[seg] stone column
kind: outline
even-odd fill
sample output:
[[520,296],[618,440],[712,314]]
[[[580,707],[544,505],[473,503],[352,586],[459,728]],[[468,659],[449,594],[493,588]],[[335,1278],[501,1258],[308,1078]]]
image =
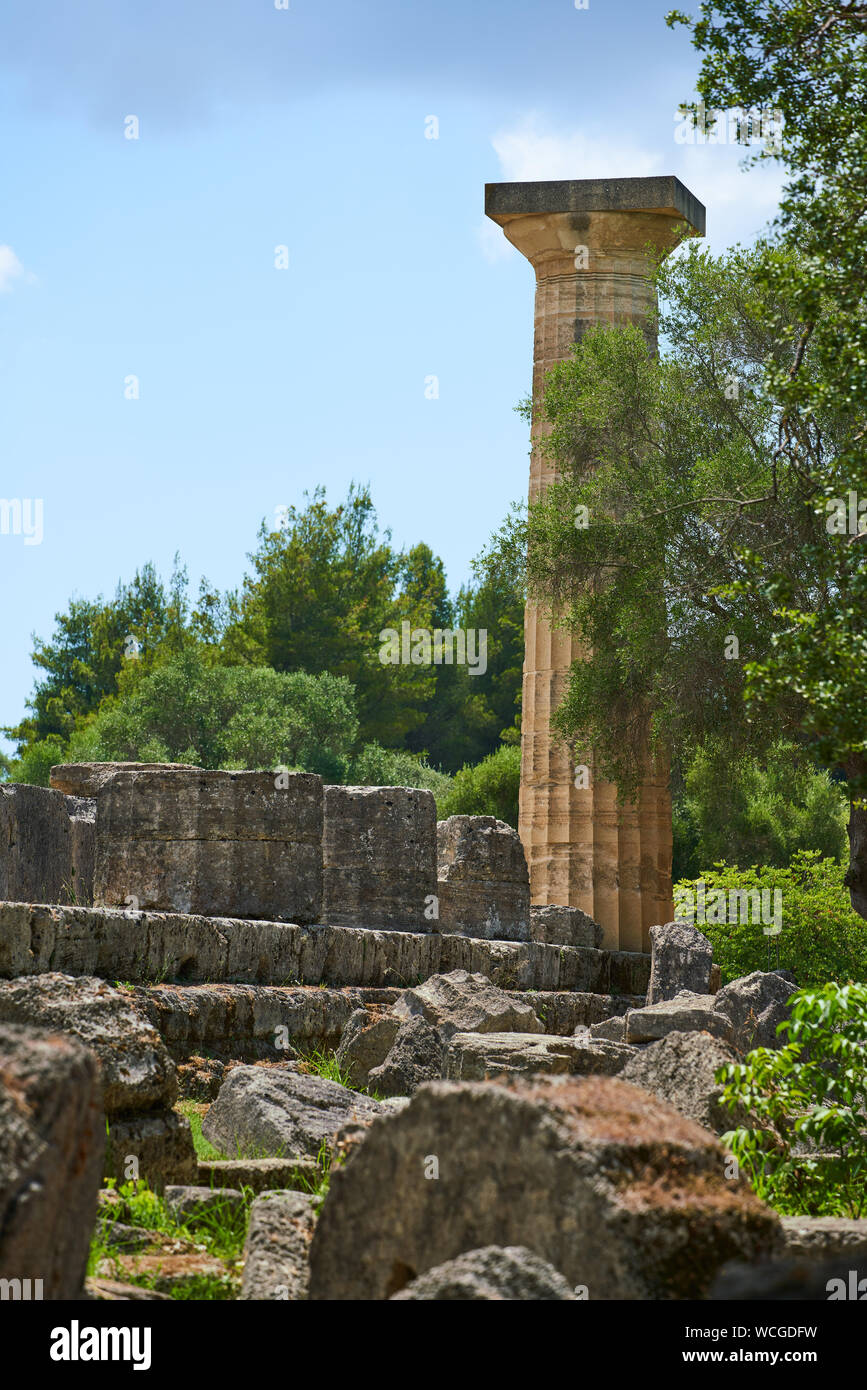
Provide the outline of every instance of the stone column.
[[[664,759],[650,759],[636,802],[618,806],[615,787],[595,777],[592,750],[569,749],[551,734],[550,720],[567,687],[570,665],[581,653],[580,644],[565,631],[553,628],[537,604],[526,608],[519,830],[529,864],[533,905],[558,904],[581,908],[603,925],[605,947],[649,951],[649,928],[673,916],[671,881],[672,836],[668,768]],[[706,210],[675,177],[498,184],[486,185],[486,212],[533,265],[536,275],[533,400],[541,401],[547,371],[566,357],[590,324],[634,322],[648,333],[646,315],[654,294],[649,281],[649,251],[670,248],[682,223],[703,236]],[[545,427],[537,419],[533,426],[529,498],[537,499],[557,473],[537,445]],[[575,766],[589,767],[589,787],[575,787]]]

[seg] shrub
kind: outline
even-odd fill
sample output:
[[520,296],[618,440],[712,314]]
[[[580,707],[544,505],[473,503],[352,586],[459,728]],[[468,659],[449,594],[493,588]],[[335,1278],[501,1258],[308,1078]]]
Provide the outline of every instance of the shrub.
[[455,776],[450,787],[443,796],[438,796],[438,814],[441,819],[457,814],[493,815],[517,829],[521,755],[519,746],[504,745],[477,764],[464,766]]
[[775,938],[764,937],[760,921],[716,922],[697,919],[677,901],[684,890],[696,892],[699,879],[681,880],[675,887],[676,916],[692,921],[713,944],[714,960],[720,966],[723,983],[756,970],[783,968],[792,971],[799,986],[823,985],[829,981],[867,981],[867,923],[852,909],[848,893],[843,884],[844,866],[832,859],[821,859],[816,852],[800,851],[787,868],[751,866],[748,870],[717,863],[701,876],[708,892],[722,888],[729,904],[732,890],[753,890],[769,892],[772,905],[774,890],[780,890],[782,906],[782,932]]
[[778,1050],[759,1048],[749,1054],[743,1064],[731,1064],[719,1070],[716,1081],[724,1082],[723,1103],[733,1110],[741,1105],[757,1124],[729,1131],[723,1138],[759,1196],[785,1215],[861,1217],[867,1208],[867,986],[830,984],[816,990],[801,990],[792,996],[790,1017],[779,1029],[789,1040]]

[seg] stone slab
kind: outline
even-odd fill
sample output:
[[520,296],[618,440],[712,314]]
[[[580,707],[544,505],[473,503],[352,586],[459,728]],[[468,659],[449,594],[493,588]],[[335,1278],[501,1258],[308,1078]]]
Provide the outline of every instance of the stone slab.
[[703,236],[705,232],[706,209],[675,176],[652,176],[636,178],[558,180],[492,183],[485,186],[485,214],[498,223],[515,216],[550,213],[627,212],[653,212],[684,218],[697,234]]
[[522,1075],[617,1075],[635,1055],[635,1050],[628,1046],[586,1036],[568,1038],[515,1033],[457,1033],[449,1041],[443,1065],[443,1078],[456,1081],[479,1081],[499,1076]]
[[[302,926],[286,923],[18,902],[0,904],[0,979],[57,970],[72,975],[86,974],[136,985],[166,982],[197,983],[304,984],[337,987],[407,988],[437,974],[460,969],[483,974],[505,991],[574,991],[605,996],[620,992],[636,962],[648,959],[586,948],[553,947],[537,943],[499,942],[460,937],[331,926]],[[624,988],[623,995],[641,992]]]
[[101,787],[117,772],[149,771],[164,772],[179,770],[196,772],[202,770],[194,765],[168,763],[118,762],[99,762],[95,763],[58,764],[51,768],[49,778],[51,788],[57,789],[69,796],[80,798],[96,798]]

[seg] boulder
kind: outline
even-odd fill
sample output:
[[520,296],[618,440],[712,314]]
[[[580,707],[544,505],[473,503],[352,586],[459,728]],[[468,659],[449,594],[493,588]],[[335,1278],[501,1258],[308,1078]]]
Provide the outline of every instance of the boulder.
[[370,1071],[384,1062],[401,1026],[401,1020],[390,1013],[383,1013],[372,1019],[367,1009],[361,1008],[354,1011],[346,1023],[337,1048],[336,1059],[352,1085],[361,1088],[367,1087]]
[[506,1032],[543,1033],[545,1028],[530,1005],[522,1003],[496,986],[484,975],[455,970],[447,974],[432,976],[421,985],[404,991],[392,1008],[393,1015],[404,1020],[419,1015],[439,1031],[445,1041],[456,1032]]
[[437,924],[430,914],[436,892],[436,804],[432,792],[415,788],[328,785],[324,790],[323,867],[323,893],[322,922],[332,926],[347,926],[429,934]]
[[592,1039],[588,1033],[567,1037],[529,1035],[514,1033],[458,1033],[451,1037],[442,1074],[448,1080],[475,1081],[504,1075],[581,1074],[615,1075],[634,1057],[634,1049],[618,1043]]
[[720,989],[714,997],[714,1009],[731,1024],[734,1045],[742,1054],[759,1047],[777,1049],[786,1042],[786,1035],[777,1034],[777,1027],[789,1017],[789,997],[795,990],[794,984],[778,973],[757,971],[733,981]]
[[651,927],[651,969],[647,1000],[648,1006],[673,998],[683,990],[703,995],[710,993],[710,978],[712,963],[712,945],[698,929],[683,921],[675,921]]
[[683,1115],[719,1135],[737,1126],[739,1118],[720,1104],[723,1087],[714,1080],[719,1068],[738,1061],[738,1055],[728,1043],[705,1032],[674,1032],[633,1054],[620,1073],[621,1080],[638,1086],[670,1104]]
[[256,919],[304,924],[319,921],[321,913],[323,789],[319,776],[300,772],[277,777],[270,773],[172,769],[156,771],[117,771],[98,789],[94,902],[99,906]]
[[588,915],[578,908],[558,905],[545,905],[530,907],[530,936],[533,941],[560,946],[601,948],[603,943],[603,928]]
[[244,1254],[244,1267],[240,1297],[241,1301],[262,1300],[304,1301],[307,1297],[309,1276],[308,1262],[309,1248],[315,1224],[315,1213],[312,1195],[293,1192],[268,1192],[257,1197],[252,1204]]
[[467,1252],[422,1274],[404,1289],[392,1296],[392,1301],[576,1301],[576,1296],[564,1278],[552,1266],[524,1247],[488,1247]]
[[[71,1301],[82,1294],[102,1172],[105,1133],[98,1063],[92,1053],[74,1037],[40,1032],[16,1025],[0,1024],[0,1277],[9,1282],[3,1295]],[[8,1293],[15,1281],[27,1282],[27,1292]]]
[[380,1096],[391,1098],[411,1095],[422,1082],[440,1079],[443,1073],[443,1043],[438,1031],[420,1016],[413,1016],[400,1024],[391,1046],[383,1062],[371,1069],[368,1075],[368,1088]]
[[483,1245],[524,1246],[559,1271],[570,1286],[585,1285],[590,1299],[701,1299],[721,1266],[732,1258],[753,1259],[776,1252],[781,1240],[778,1217],[758,1200],[745,1180],[724,1177],[725,1154],[717,1139],[654,1097],[612,1077],[553,1077],[505,1083],[432,1083],[421,1087],[400,1114],[373,1122],[363,1142],[333,1174],[310,1249],[311,1300],[389,1299],[425,1272]]
[[0,982],[0,1023],[18,1023],[75,1035],[98,1056],[101,1068],[104,1108],[107,1115],[172,1107],[177,1095],[176,1068],[159,1034],[134,1008],[128,996],[98,978],[48,973]]
[[683,990],[678,996],[641,1009],[630,1010],[627,1014],[625,1038],[628,1043],[656,1042],[670,1033],[704,1031],[730,1042],[734,1039],[732,1026],[724,1014],[714,1010],[714,996],[694,994]]
[[438,884],[438,931],[486,939],[526,941],[530,940],[530,896],[529,875],[523,847],[517,832],[510,826],[492,816],[455,815],[437,824]]
[[319,1076],[278,1068],[239,1066],[232,1069],[203,1120],[202,1133],[215,1147],[228,1157],[279,1157],[289,1159],[299,1155],[316,1159],[323,1146],[330,1148],[338,1131],[349,1122],[366,1124],[384,1110],[380,1102]]
[[16,784],[0,786],[0,901],[17,902],[68,903],[72,901],[73,868],[72,863],[72,831],[64,794],[44,787]]
[[[614,1016],[591,1024],[589,1029],[591,1037],[617,1042],[624,1042],[626,1027],[625,1016]],[[576,1029],[576,1034],[584,1030]]]

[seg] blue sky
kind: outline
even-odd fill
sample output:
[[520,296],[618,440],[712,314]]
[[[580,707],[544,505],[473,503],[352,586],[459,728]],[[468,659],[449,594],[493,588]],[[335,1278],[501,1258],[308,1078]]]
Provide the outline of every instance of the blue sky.
[[[47,637],[71,597],[107,594],[149,559],[167,576],[179,551],[195,588],[202,573],[222,589],[240,583],[260,522],[320,483],[336,502],[353,479],[370,483],[381,521],[400,545],[425,539],[443,557],[453,589],[468,577],[470,561],[527,485],[527,428],[513,408],[530,388],[533,271],[482,213],[486,180],[677,174],[708,207],[708,241],[714,249],[755,237],[776,207],[781,179],[773,166],[741,172],[742,150],[676,143],[674,111],[693,92],[697,60],[685,32],[663,24],[671,0],[545,0],[293,1],[282,11],[270,0],[77,0],[75,5],[10,0],[5,8],[0,56],[0,498],[43,500],[42,544],[0,534],[0,724],[18,722],[33,684],[31,633]],[[275,269],[275,246],[288,246],[288,270]],[[125,399],[125,380],[138,377],[140,399]],[[426,399],[425,379],[439,377],[439,399]],[[139,118],[139,139],[124,138],[129,115]],[[439,139],[424,138],[429,116],[439,120]]]

